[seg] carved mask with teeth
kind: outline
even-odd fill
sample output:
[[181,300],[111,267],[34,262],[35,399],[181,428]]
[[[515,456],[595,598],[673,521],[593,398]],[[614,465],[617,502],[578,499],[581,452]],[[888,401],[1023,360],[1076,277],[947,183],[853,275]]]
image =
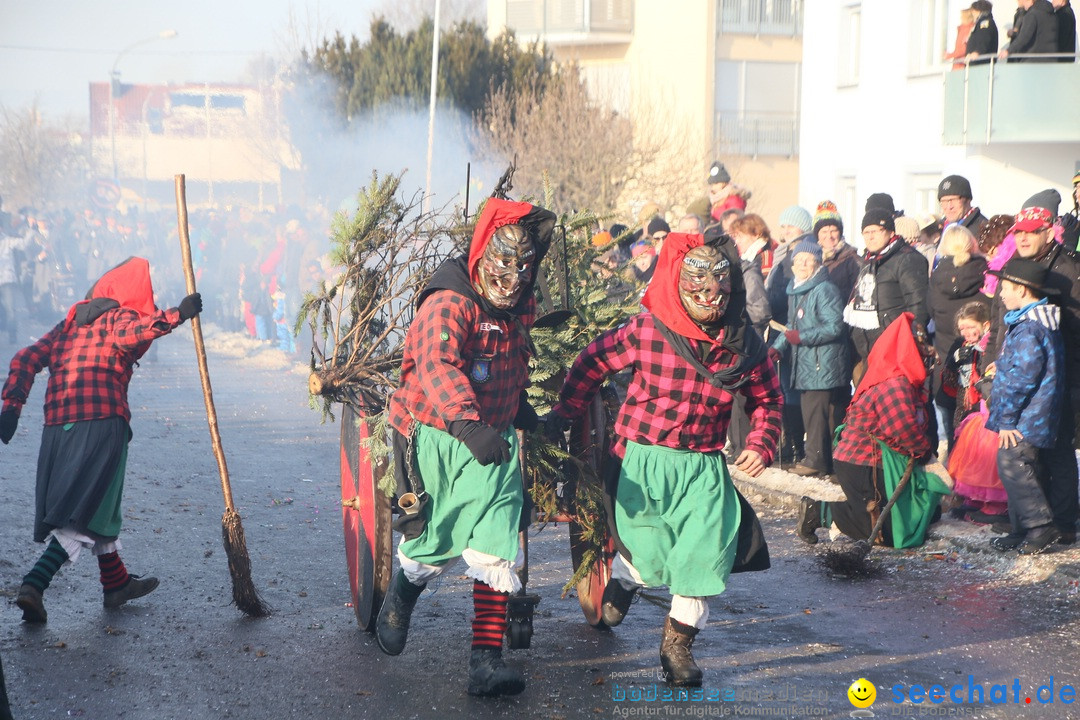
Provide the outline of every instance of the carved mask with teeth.
[[710,331],[719,327],[727,306],[732,290],[730,261],[717,249],[710,246],[699,246],[688,251],[684,257],[679,277],[679,293],[680,299],[691,320],[703,328]]
[[528,232],[521,225],[505,225],[495,231],[486,246],[477,268],[480,293],[497,309],[506,310],[515,306],[532,277],[536,256],[534,244]]

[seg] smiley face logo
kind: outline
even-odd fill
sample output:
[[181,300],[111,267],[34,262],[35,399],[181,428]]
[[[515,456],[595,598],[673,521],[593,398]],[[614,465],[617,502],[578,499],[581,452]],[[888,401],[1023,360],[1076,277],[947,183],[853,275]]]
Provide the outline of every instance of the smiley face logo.
[[872,705],[876,698],[876,687],[864,678],[858,678],[848,689],[848,698],[852,705],[857,708],[866,708]]

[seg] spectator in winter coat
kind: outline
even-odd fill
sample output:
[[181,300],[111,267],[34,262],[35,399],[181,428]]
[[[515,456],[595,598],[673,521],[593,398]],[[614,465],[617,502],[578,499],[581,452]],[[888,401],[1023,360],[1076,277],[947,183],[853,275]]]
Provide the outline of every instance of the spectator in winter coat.
[[1064,377],[1062,336],[1059,328],[1060,307],[1047,303],[1047,296],[1057,294],[1057,289],[1048,285],[1048,267],[1025,258],[1014,258],[997,274],[1000,279],[1000,297],[1006,309],[1005,322],[1008,328],[997,363],[986,428],[999,434],[998,473],[1008,495],[1008,507],[1012,530],[1008,535],[991,540],[991,545],[1000,550],[1018,549],[1021,554],[1038,554],[1061,537],[1045,489],[1052,481],[1047,477],[1041,451],[1054,447],[1057,439],[1056,427],[1062,404]]
[[970,7],[978,13],[967,43],[968,62],[973,65],[988,63],[998,51],[998,30],[992,14],[992,3],[987,0],[975,0]]
[[987,299],[980,292],[987,266],[986,260],[978,254],[976,239],[968,229],[960,225],[953,225],[945,230],[940,245],[941,260],[931,274],[929,284],[929,306],[934,326],[934,346],[939,361],[933,372],[933,390],[935,402],[940,411],[939,434],[951,444],[953,439],[953,420],[957,400],[943,392],[941,380],[943,364],[958,335],[955,319],[957,311],[971,300]]
[[974,21],[977,14],[973,8],[965,8],[961,10],[961,22],[957,29],[957,33],[953,50],[945,55],[944,60],[953,59],[958,61],[953,64],[953,69],[963,69],[966,64],[958,60],[965,58],[968,53],[967,47],[969,38],[974,27]]
[[915,321],[925,326],[930,317],[927,304],[928,274],[926,259],[895,233],[894,219],[885,209],[873,208],[863,217],[862,228],[866,252],[853,294],[844,311],[844,321],[852,327],[852,339],[859,359],[865,362],[874,343],[885,329],[904,312],[912,313]]
[[[1028,55],[1051,54],[1058,52],[1058,20],[1050,0],[1020,0],[1025,11],[1018,30],[1009,43],[999,54],[1000,59],[1007,59],[1014,55],[1024,54]],[[1008,61],[1029,61],[1044,62],[1053,61],[1055,58],[1013,58]]]
[[755,214],[748,214],[733,223],[729,234],[735,242],[740,255],[742,275],[746,286],[746,310],[755,329],[764,337],[772,315],[769,300],[765,292],[763,267],[764,257],[773,242],[768,228],[761,217]]
[[862,261],[854,247],[846,243],[844,237],[843,222],[834,204],[830,201],[824,201],[818,205],[814,219],[813,234],[823,251],[823,263],[828,271],[829,279],[838,289],[841,298],[845,303],[849,301],[862,265]]
[[951,175],[942,179],[938,186],[938,200],[942,211],[943,217],[941,221],[942,229],[953,223],[960,223],[976,234],[986,222],[987,218],[983,216],[978,207],[972,207],[973,196],[970,182],[962,176],[956,175]]
[[806,435],[804,459],[790,470],[796,474],[806,476],[832,474],[832,437],[837,426],[841,424],[850,394],[850,371],[846,328],[842,318],[844,304],[836,287],[828,281],[828,273],[821,264],[822,251],[818,244],[808,238],[796,242],[791,251],[793,275],[787,289],[789,299],[788,330],[778,335],[769,352],[775,361],[790,347],[792,385],[799,391],[802,417]]
[[[1069,0],[1052,0],[1058,27],[1058,34],[1057,53],[1062,54],[1076,54],[1076,39],[1077,35],[1076,18]],[[1060,57],[1057,61],[1070,63],[1075,61],[1075,57]]]

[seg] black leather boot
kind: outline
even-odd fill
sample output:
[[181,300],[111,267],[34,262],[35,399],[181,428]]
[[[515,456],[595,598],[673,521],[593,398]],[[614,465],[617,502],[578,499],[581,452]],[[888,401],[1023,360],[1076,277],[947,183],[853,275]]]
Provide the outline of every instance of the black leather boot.
[[814,531],[821,527],[821,503],[803,495],[801,500],[799,520],[797,528],[797,535],[803,541],[809,544],[815,544],[819,541]]
[[469,682],[467,690],[469,695],[479,696],[517,695],[525,689],[525,680],[523,675],[503,662],[501,648],[481,647],[472,649],[469,664]]
[[702,672],[695,662],[691,650],[694,639],[699,632],[697,628],[686,625],[667,616],[663,630],[660,657],[665,680],[670,684],[681,687],[700,687],[702,683]]
[[[399,655],[405,647],[412,613],[420,593],[425,586],[415,586],[404,577],[403,571],[399,569],[391,581],[383,601],[376,624],[376,640],[381,650],[390,655]],[[401,582],[403,582],[416,589],[415,593],[402,594]]]
[[604,590],[602,598],[602,619],[607,627],[615,627],[622,622],[638,590],[637,585],[627,590],[620,581],[614,578],[610,578]]

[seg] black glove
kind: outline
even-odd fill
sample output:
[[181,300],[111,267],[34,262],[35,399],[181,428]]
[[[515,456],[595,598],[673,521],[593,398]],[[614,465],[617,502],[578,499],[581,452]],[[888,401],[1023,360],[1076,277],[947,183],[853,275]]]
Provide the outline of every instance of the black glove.
[[0,412],[0,441],[7,445],[15,433],[18,424],[19,414],[15,409],[11,408]]
[[533,407],[529,404],[526,393],[522,392],[520,397],[518,409],[513,421],[514,428],[528,432],[535,432],[539,425],[539,417]]
[[510,460],[510,444],[492,427],[479,421],[467,420],[453,421],[448,424],[448,432],[465,445],[481,465],[501,464]]
[[572,421],[554,412],[549,412],[542,420],[544,427],[544,433],[550,441],[555,441],[562,440],[566,431],[570,426]]
[[200,294],[196,292],[185,297],[179,304],[177,308],[181,322],[187,321],[201,313],[203,306]]

